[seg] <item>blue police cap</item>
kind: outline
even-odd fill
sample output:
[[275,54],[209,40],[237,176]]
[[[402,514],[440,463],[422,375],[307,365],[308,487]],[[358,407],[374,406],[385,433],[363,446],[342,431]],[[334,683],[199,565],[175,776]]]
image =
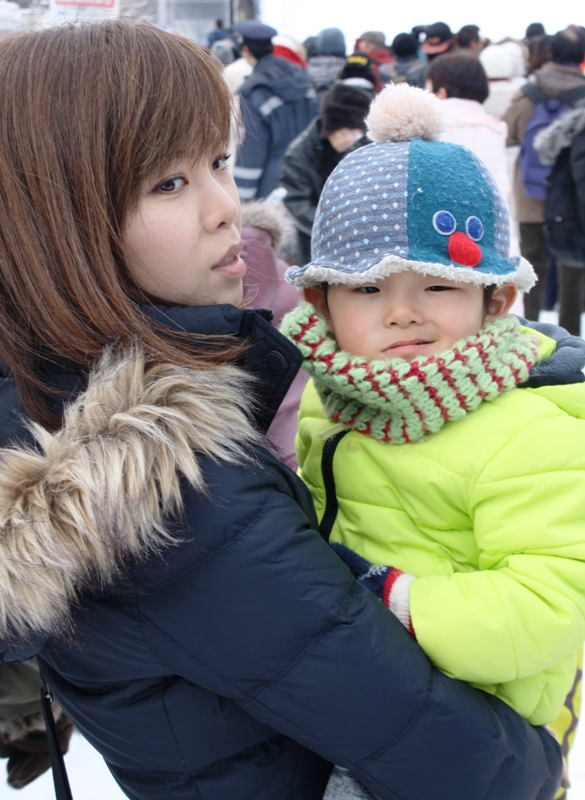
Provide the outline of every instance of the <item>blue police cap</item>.
[[235,26],[235,30],[245,39],[264,41],[270,40],[277,35],[277,31],[273,28],[256,20],[249,19],[241,22]]

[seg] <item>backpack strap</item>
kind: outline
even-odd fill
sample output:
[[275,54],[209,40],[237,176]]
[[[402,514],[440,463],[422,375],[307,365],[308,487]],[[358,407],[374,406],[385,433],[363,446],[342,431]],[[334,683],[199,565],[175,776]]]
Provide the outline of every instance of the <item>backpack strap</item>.
[[536,105],[547,102],[550,98],[546,95],[531,82],[527,82],[520,88],[524,95]]
[[585,104],[585,85],[581,86],[578,86],[559,98],[562,102],[567,104],[572,107]]

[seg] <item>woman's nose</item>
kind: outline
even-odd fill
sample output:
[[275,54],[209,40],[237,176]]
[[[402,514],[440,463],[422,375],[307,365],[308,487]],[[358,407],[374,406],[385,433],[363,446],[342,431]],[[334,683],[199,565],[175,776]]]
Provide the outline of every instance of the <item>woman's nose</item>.
[[220,183],[215,180],[210,186],[203,199],[203,223],[206,229],[213,231],[220,227],[230,227],[237,219],[240,212],[240,206],[235,183],[233,185],[234,189],[233,193],[229,191],[231,184],[227,181]]

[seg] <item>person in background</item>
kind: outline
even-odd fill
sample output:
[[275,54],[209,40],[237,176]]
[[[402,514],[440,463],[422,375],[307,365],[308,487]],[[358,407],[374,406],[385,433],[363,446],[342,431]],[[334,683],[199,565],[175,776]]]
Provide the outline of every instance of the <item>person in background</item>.
[[371,95],[358,88],[339,82],[323,97],[321,113],[289,146],[284,157],[279,185],[285,189],[284,204],[292,216],[296,228],[299,247],[298,263],[304,265],[311,260],[310,245],[314,218],[321,193],[327,179],[335,167],[348,153],[365,143],[365,118],[371,102]]
[[318,113],[318,102],[305,69],[284,59],[274,56],[272,38],[277,35],[277,30],[255,20],[247,20],[236,25],[236,30],[242,37],[242,53],[253,68],[252,73],[239,89],[240,109],[240,139],[233,173],[241,201],[267,197],[277,186],[283,157],[288,145],[309,123]]
[[[248,268],[243,282],[245,307],[272,310],[272,324],[278,329],[284,315],[298,304],[302,296],[299,290],[284,281],[284,275],[289,265],[281,256],[281,250],[290,250],[295,248],[296,231],[292,219],[282,204],[274,202],[269,198],[262,201],[251,201],[242,205],[242,257]],[[272,442],[280,459],[290,468],[296,471],[297,465],[294,443],[298,426],[298,407],[308,376],[304,371],[298,371],[267,432],[267,438]]]
[[364,53],[371,59],[371,68],[375,76],[375,91],[379,92],[383,86],[383,82],[379,72],[381,65],[391,63],[393,59],[386,44],[385,34],[381,31],[366,31],[357,39],[354,48],[354,53]]
[[236,49],[232,39],[220,39],[222,40],[217,40],[211,45],[210,49],[214,56],[216,56],[222,63],[226,67],[231,64],[236,60]]
[[282,58],[305,69],[307,68],[306,51],[303,44],[292,36],[284,35],[279,35],[273,37],[272,41],[273,47],[273,52],[274,56]]
[[[544,285],[551,258],[546,245],[544,227],[544,200],[528,194],[523,185],[520,165],[517,160],[515,169],[514,182],[515,207],[519,224],[521,254],[532,263],[539,280],[534,290],[525,297],[525,315],[531,319],[537,319],[542,305]],[[579,66],[585,52],[585,40],[572,29],[556,33],[550,40],[550,51],[551,59],[533,73],[533,83],[547,98],[557,99],[571,91],[585,86],[585,78]],[[514,97],[503,118],[508,127],[507,146],[520,146],[536,105],[521,89]],[[564,302],[570,302],[575,289],[571,282],[574,272],[557,266],[560,305],[564,307]],[[571,333],[578,335],[580,331],[579,320],[572,317],[568,328]]]
[[546,36],[546,32],[545,28],[543,24],[539,22],[535,22],[529,24],[526,29],[525,33],[524,42],[528,45],[532,39],[541,37]]
[[514,96],[526,80],[525,72],[520,70],[524,64],[523,47],[519,42],[508,41],[500,44],[490,44],[480,52],[479,59],[486,73],[488,81],[489,94],[483,105],[486,111],[497,118],[502,119]]
[[[511,195],[506,148],[507,127],[505,123],[487,113],[483,105],[489,93],[487,76],[479,59],[456,51],[436,58],[430,64],[427,71],[427,87],[442,101],[441,108],[445,121],[445,128],[439,140],[463,145],[473,152],[487,167],[496,183],[509,213]],[[519,246],[513,230],[510,249],[513,256],[519,255]]]
[[479,35],[479,26],[473,24],[469,24],[462,27],[456,35],[456,45],[459,50],[465,50],[474,55],[479,55],[482,49],[483,45]]
[[449,26],[443,22],[437,22],[425,27],[423,31],[425,37],[421,47],[422,52],[426,55],[427,59],[431,61],[438,56],[454,50],[456,45],[454,36]]
[[232,35],[231,31],[225,28],[223,19],[217,19],[215,23],[215,28],[208,36],[207,44],[210,49],[214,42],[219,41],[225,39],[232,39]]
[[373,64],[369,56],[364,53],[356,52],[347,57],[345,64],[338,76],[338,80],[348,86],[360,89],[368,94],[372,100],[376,93],[376,87],[377,79],[373,69]]
[[423,88],[424,82],[420,83],[426,62],[419,57],[418,40],[410,33],[403,32],[396,35],[392,42],[391,49],[394,61],[380,66],[380,77],[384,83],[399,83],[404,82]]
[[346,52],[346,44],[344,35],[339,28],[327,28],[319,32],[314,43],[314,54],[309,57],[307,63],[307,70],[313,86],[319,99],[331,88],[345,64]]

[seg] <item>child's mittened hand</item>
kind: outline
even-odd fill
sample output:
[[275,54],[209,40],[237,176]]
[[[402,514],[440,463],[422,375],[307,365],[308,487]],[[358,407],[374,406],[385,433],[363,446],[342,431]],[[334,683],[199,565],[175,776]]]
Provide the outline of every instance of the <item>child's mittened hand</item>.
[[409,613],[409,586],[414,577],[392,566],[374,564],[365,559],[341,543],[333,542],[330,546],[342,561],[347,565],[357,581],[374,593],[398,618],[415,639],[416,638]]

